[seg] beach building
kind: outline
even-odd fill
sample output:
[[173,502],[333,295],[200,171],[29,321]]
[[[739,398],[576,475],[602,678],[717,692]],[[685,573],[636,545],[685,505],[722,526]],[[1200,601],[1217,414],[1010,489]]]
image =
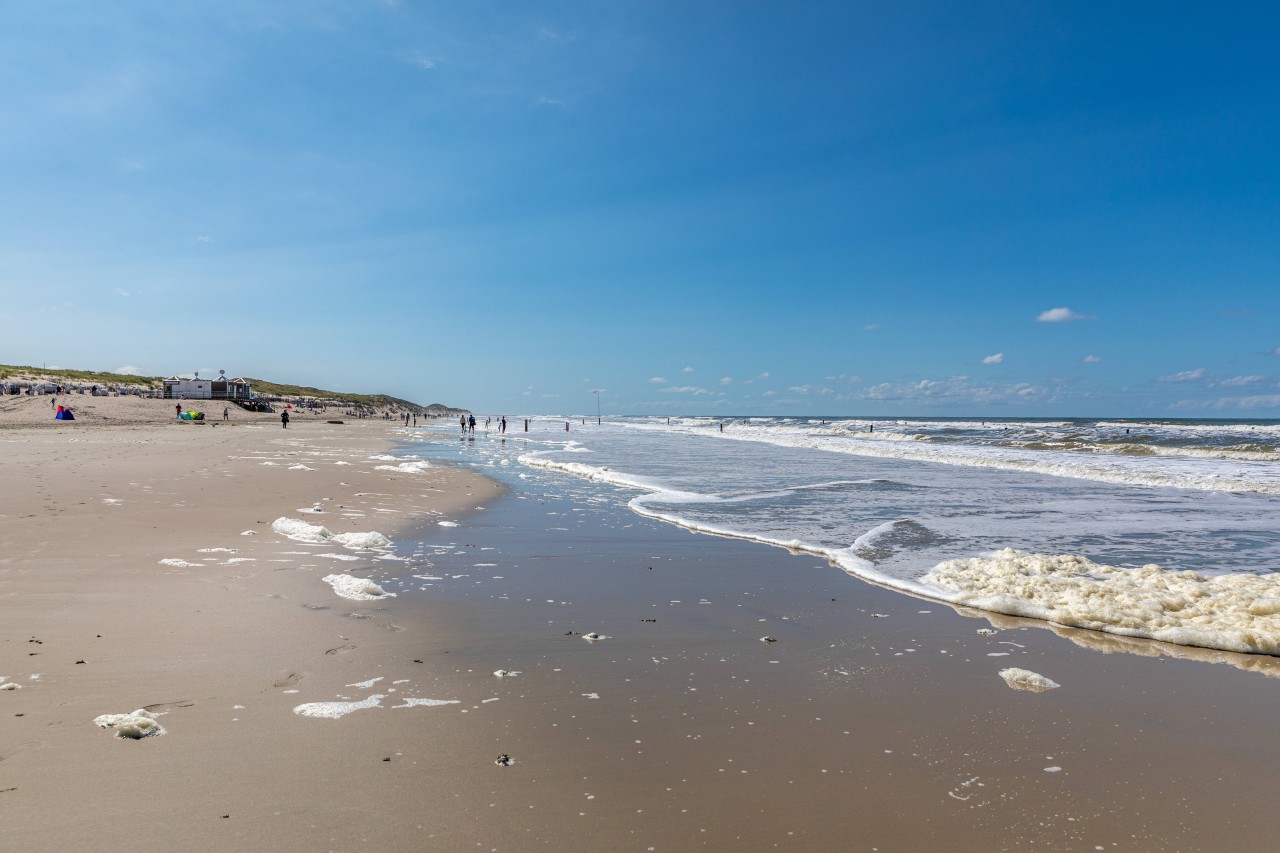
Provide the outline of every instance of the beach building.
[[253,395],[250,381],[244,378],[226,379],[225,372],[220,372],[219,378],[212,380],[199,378],[197,373],[194,378],[172,377],[163,380],[163,399],[207,399],[239,401],[252,399]]

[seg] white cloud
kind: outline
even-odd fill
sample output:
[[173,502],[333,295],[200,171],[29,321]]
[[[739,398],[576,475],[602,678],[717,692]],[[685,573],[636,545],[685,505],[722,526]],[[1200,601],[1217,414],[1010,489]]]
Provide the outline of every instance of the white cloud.
[[1039,322],[1055,323],[1086,319],[1085,315],[1077,313],[1066,307],[1056,307],[1039,313],[1036,319]]
[[213,242],[212,238],[207,235],[201,235],[196,238],[196,242],[200,243],[205,244]]
[[412,61],[414,65],[424,70],[434,70],[436,67],[436,63],[420,52],[414,54]]
[[817,394],[820,395],[829,395],[833,393],[832,389],[820,386],[806,384],[799,386],[792,386],[787,389],[792,392],[803,395]]
[[690,366],[688,366],[683,369],[684,374],[690,374],[694,372],[694,368]]
[[649,378],[649,382],[658,384],[665,383],[667,380],[663,377],[657,376]]
[[1050,387],[1021,383],[1005,384],[985,382],[974,383],[966,376],[956,376],[945,379],[925,379],[915,382],[891,383],[885,382],[857,392],[853,398],[880,401],[897,401],[925,405],[953,406],[960,402],[975,405],[994,405],[1033,401],[1053,401],[1059,390]]
[[840,374],[841,375],[830,375],[825,377],[826,380],[834,382],[855,383],[862,381],[860,376]]
[[734,382],[733,378],[728,376],[720,378],[720,383],[723,385],[728,385]]
[[1085,356],[1082,360],[1083,363],[1096,363],[1102,361],[1102,358],[1092,354],[1090,354]]
[[993,365],[1002,363],[1004,359],[1004,353],[997,353],[983,358],[981,362],[985,365]]
[[659,389],[659,393],[671,393],[699,395],[705,395],[710,393],[707,389],[696,386],[670,386],[670,387]]
[[128,375],[140,375],[141,372],[137,365],[130,364],[126,364],[116,368],[113,372],[117,374]]
[[761,396],[766,398],[775,396],[776,392],[772,390],[766,390]]
[[1216,384],[1223,387],[1240,387],[1264,381],[1265,377],[1258,375],[1243,375],[1222,380]]
[[1279,346],[1269,352],[1271,355],[1280,356],[1280,346]]
[[122,288],[116,288],[114,293],[123,298],[127,298],[131,296],[130,292]]
[[875,323],[868,323],[863,325],[863,329],[867,331],[873,331],[879,329],[879,324]]
[[1157,381],[1166,382],[1184,382],[1200,380],[1203,377],[1205,372],[1204,368],[1198,368],[1193,370],[1184,371],[1170,375],[1158,377]]

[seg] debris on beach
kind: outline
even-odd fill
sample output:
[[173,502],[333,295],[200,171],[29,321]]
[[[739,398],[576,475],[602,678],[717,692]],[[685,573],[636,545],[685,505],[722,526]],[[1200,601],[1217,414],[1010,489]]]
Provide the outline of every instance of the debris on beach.
[[872,616],[874,618],[887,618],[888,614],[878,613],[873,613]]
[[599,634],[595,632],[589,632],[582,635],[582,639],[583,639],[589,642],[594,642],[609,638],[608,636]]
[[494,760],[495,765],[502,766],[509,766],[513,764],[514,760],[509,755],[504,753],[498,756],[498,758]]
[[503,669],[494,670],[493,676],[501,678],[506,677],[514,677],[520,675],[520,671],[510,671]]
[[148,737],[162,735],[167,732],[155,719],[157,715],[142,709],[138,709],[132,712],[124,714],[109,714],[101,715],[94,719],[94,724],[105,729],[114,729],[117,738],[137,740]]
[[760,641],[767,644],[777,642],[776,638],[769,636],[760,637]]
[[983,636],[990,636],[995,635],[999,633],[997,629],[987,628],[979,628],[976,633]]
[[1057,688],[1061,685],[1044,676],[1034,672],[1019,668],[1007,668],[998,673],[1012,689],[1039,692],[1043,692]]

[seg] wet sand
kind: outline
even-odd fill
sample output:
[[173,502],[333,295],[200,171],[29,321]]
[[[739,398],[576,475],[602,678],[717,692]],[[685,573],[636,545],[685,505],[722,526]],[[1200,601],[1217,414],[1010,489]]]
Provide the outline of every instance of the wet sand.
[[[1194,653],[1151,644],[1119,644],[1143,654],[1103,653],[1086,647],[1099,635],[1068,631],[1081,645],[1025,620],[992,623],[854,580],[819,559],[745,542],[691,534],[638,516],[567,478],[543,474],[506,490],[466,469],[433,467],[415,475],[376,469],[393,433],[383,423],[332,427],[318,423],[299,429],[140,427],[80,431],[12,430],[0,437],[10,463],[0,477],[0,594],[6,621],[0,673],[23,688],[0,693],[0,845],[7,849],[486,849],[1217,850],[1270,848],[1270,821],[1240,803],[1240,791],[1264,790],[1280,752],[1266,735],[1266,715],[1280,688],[1273,659]],[[281,514],[342,530],[378,530],[394,538],[397,560],[321,558],[344,549],[288,541],[269,526]],[[118,739],[92,719],[149,706],[168,734],[136,741]],[[397,597],[363,602],[340,598],[319,578],[334,571],[372,578]],[[997,674],[1006,667],[1025,667],[1063,685],[1045,693],[1012,690]],[[293,713],[302,702],[360,701],[381,703],[332,720]],[[409,696],[458,704],[399,708]],[[323,515],[298,514],[329,496]]]

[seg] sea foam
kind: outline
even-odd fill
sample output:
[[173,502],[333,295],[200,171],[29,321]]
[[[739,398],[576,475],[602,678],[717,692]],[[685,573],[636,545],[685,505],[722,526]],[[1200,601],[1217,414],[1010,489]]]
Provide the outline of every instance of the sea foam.
[[389,593],[373,581],[344,574],[330,574],[321,579],[330,585],[336,594],[341,597],[353,600],[374,600],[390,597],[396,597],[396,593]]
[[939,564],[920,580],[942,591],[941,598],[959,604],[1007,614],[1030,617],[1063,625],[1179,644],[1247,653],[1280,654],[1280,575],[1228,574],[1212,575],[1191,571],[1168,571],[1155,564],[1132,568],[1096,564],[1083,556],[1035,554],[1007,548],[985,557],[951,560]]
[[280,517],[271,524],[274,531],[293,540],[314,544],[333,542],[354,550],[381,550],[390,547],[392,541],[382,534],[375,531],[365,532],[354,532],[335,534],[321,525],[313,525],[300,520],[287,517]]
[[127,739],[141,739],[147,737],[162,735],[166,733],[165,729],[156,721],[156,715],[143,709],[138,709],[132,712],[123,714],[107,714],[98,716],[93,722],[101,728],[107,728],[114,729],[117,737]]

